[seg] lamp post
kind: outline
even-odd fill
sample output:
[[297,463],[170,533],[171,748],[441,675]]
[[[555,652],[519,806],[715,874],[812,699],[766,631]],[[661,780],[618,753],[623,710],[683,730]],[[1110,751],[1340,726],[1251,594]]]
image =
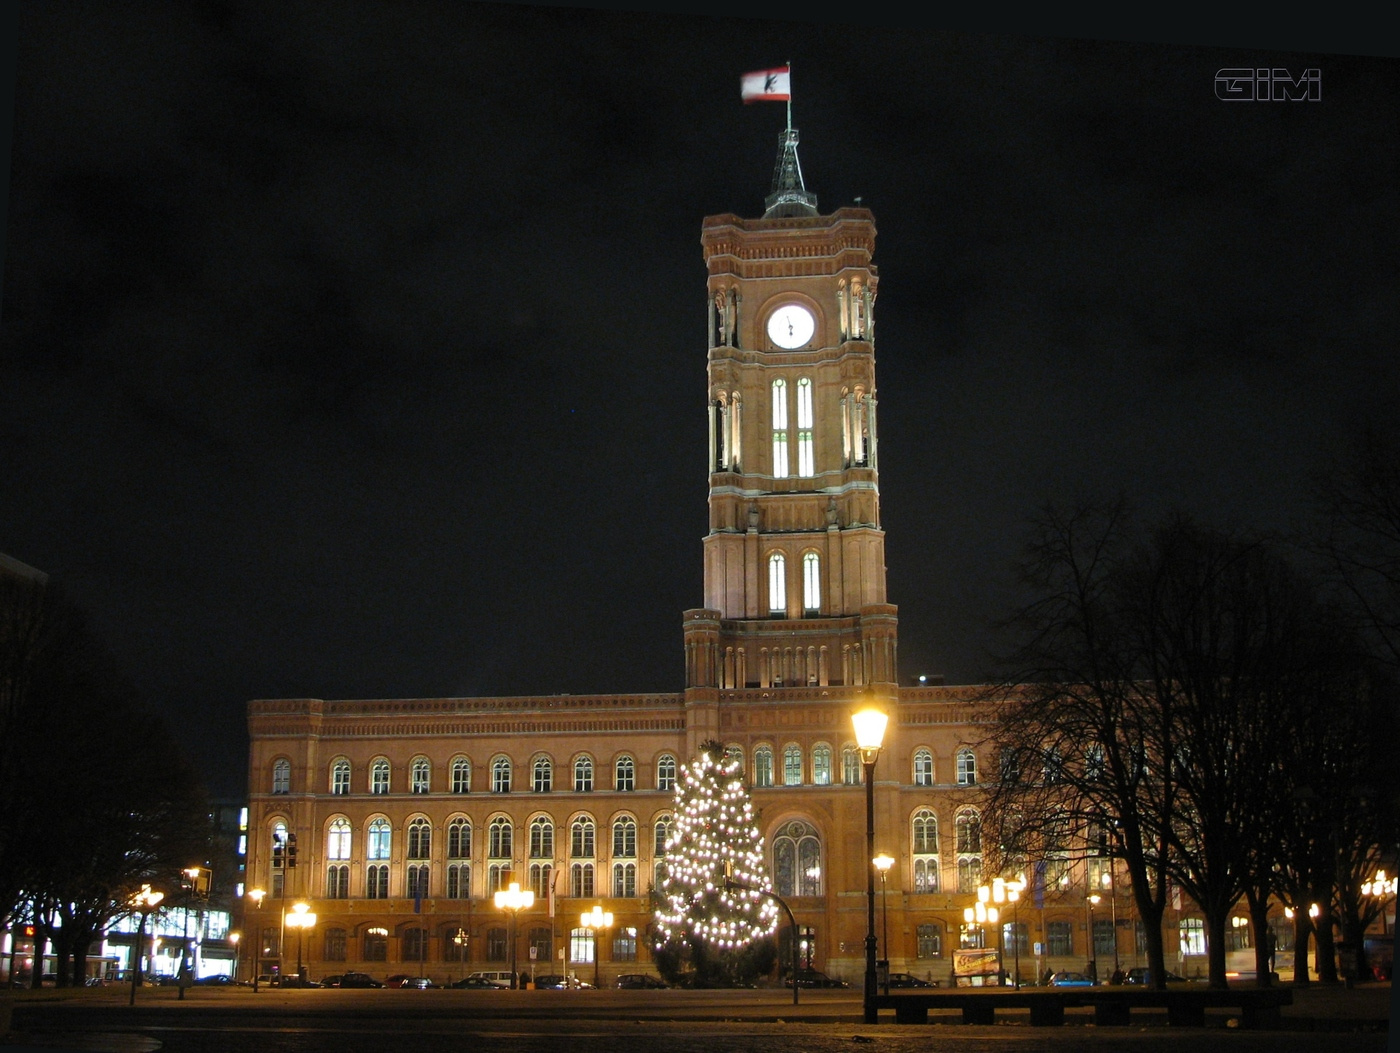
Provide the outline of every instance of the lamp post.
[[[261,918],[254,926],[254,946],[255,950],[253,992],[257,993],[259,989],[259,981],[263,952]],[[260,888],[253,888],[247,892],[247,897],[253,900],[255,912],[260,912],[261,904],[267,892]]]
[[292,912],[285,917],[285,924],[298,930],[297,976],[299,985],[304,981],[303,964],[304,934],[307,929],[315,926],[317,919],[317,915],[309,910],[309,905],[304,902],[296,902],[292,908]]
[[1088,932],[1087,949],[1088,953],[1087,970],[1091,980],[1097,985],[1098,981],[1096,963],[1096,946],[1095,942],[1093,909],[1100,902],[1101,898],[1097,893],[1091,893],[1087,898],[1088,924]]
[[880,853],[873,858],[872,862],[879,873],[881,886],[882,928],[881,944],[883,949],[885,966],[885,994],[889,994],[889,972],[891,955],[888,940],[888,909],[886,881],[888,872],[896,860],[884,853]]
[[237,930],[229,931],[228,938],[229,942],[233,945],[234,959],[233,957],[232,977],[234,981],[237,981],[239,976],[239,966],[240,962],[239,955],[241,934]]
[[600,929],[606,929],[611,927],[614,919],[612,913],[604,911],[600,905],[595,905],[591,910],[581,915],[581,923],[583,927],[590,930],[593,947],[593,954],[595,966],[595,989],[600,989],[600,951],[598,935]]
[[[991,889],[987,886],[979,886],[978,899],[974,906],[965,908],[963,913],[965,924],[975,930],[978,949],[985,949],[985,924],[997,925],[1000,918],[1000,911],[994,906],[988,906]],[[998,986],[1002,973],[1000,946],[998,946]]]
[[1371,880],[1362,884],[1361,891],[1364,896],[1374,896],[1381,900],[1380,912],[1383,929],[1383,935],[1388,935],[1388,924],[1385,910],[1387,898],[1396,896],[1397,888],[1400,883],[1396,877],[1387,877],[1387,872],[1383,869],[1379,869]]
[[870,706],[852,716],[854,731],[863,762],[866,790],[867,932],[865,941],[866,961],[863,1004],[864,1023],[873,1024],[879,1022],[875,1003],[877,984],[875,917],[875,868],[872,861],[874,856],[874,772],[888,720],[887,714]]
[[1113,927],[1114,975],[1117,976],[1122,973],[1119,955],[1116,915],[1116,889],[1112,871],[1104,871],[1101,877],[1101,883],[1103,888],[1109,891],[1110,895],[1112,925]]
[[1020,942],[1019,921],[1019,898],[1026,884],[1025,875],[1018,874],[1017,879],[1006,884],[1006,895],[1013,908],[1013,942],[1014,970],[1013,985],[1015,989],[1019,989],[1020,984],[1019,973],[1019,946]]
[[128,1005],[134,1005],[136,991],[141,979],[141,952],[147,918],[164,898],[163,892],[152,890],[150,884],[143,884],[140,890],[131,898],[131,904],[139,918],[133,955],[132,968],[132,983]]
[[493,895],[496,908],[510,915],[510,933],[511,989],[519,989],[519,980],[517,969],[517,928],[519,911],[533,906],[534,894],[532,890],[522,890],[518,882],[511,881],[507,889],[499,890]]

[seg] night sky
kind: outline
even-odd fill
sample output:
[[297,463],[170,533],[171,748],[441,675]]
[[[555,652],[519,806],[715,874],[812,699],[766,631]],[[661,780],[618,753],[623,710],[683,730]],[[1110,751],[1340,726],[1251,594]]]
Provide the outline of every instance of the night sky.
[[[1307,511],[1308,476],[1368,422],[1392,428],[1399,390],[1400,62],[1393,58],[1196,44],[999,35],[914,28],[497,5],[236,3],[36,3],[21,5],[0,358],[0,551],[47,572],[87,610],[148,698],[176,720],[217,795],[244,788],[247,700],[663,691],[682,687],[681,611],[701,605],[706,483],[704,215],[761,213],[785,116],[781,104],[740,105],[739,74],[791,61],[803,173],[824,214],[859,199],[876,214],[881,487],[891,601],[900,606],[902,679],[939,674],[963,684],[987,675],[992,622],[1018,600],[1012,570],[1030,518],[1044,502],[1128,494],[1146,518],[1180,507],[1215,525],[1291,530]],[[1321,70],[1322,101],[1239,103],[1215,98],[1217,69],[1256,66]]]

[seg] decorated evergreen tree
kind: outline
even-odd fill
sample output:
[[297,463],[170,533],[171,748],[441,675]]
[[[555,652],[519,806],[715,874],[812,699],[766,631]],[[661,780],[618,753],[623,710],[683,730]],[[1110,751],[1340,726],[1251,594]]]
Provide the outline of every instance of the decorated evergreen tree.
[[657,892],[653,929],[657,937],[657,961],[680,969],[687,961],[703,984],[753,979],[752,974],[769,970],[777,951],[770,937],[777,925],[777,906],[762,892],[772,892],[764,860],[762,839],[736,758],[726,756],[722,743],[704,742],[700,755],[688,768],[677,789],[674,820],[666,848],[666,870]]

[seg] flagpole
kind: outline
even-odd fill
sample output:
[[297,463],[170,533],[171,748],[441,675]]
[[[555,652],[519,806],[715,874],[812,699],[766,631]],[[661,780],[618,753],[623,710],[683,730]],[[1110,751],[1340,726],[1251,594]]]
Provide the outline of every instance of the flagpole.
[[788,64],[789,88],[787,102],[787,130],[791,131],[793,126],[792,117],[792,64],[790,60]]

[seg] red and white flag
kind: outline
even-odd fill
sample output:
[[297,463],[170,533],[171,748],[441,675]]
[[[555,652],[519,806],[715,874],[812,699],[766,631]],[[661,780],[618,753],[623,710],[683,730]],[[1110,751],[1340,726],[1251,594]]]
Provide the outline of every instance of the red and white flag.
[[784,66],[778,68],[747,73],[741,76],[741,96],[744,103],[764,101],[790,101],[790,67]]

